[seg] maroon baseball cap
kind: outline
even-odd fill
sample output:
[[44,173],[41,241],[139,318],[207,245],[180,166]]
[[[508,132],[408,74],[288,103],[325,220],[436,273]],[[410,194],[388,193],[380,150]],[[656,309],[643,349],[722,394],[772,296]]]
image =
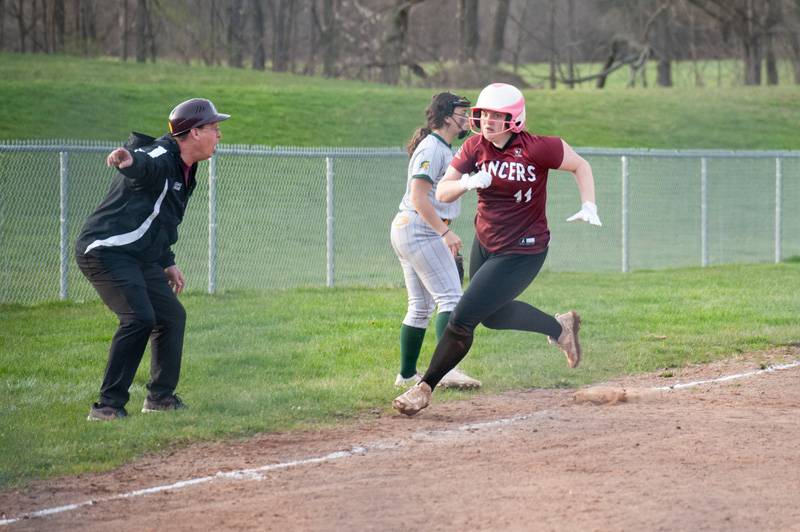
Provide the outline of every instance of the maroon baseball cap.
[[170,134],[174,137],[187,132],[191,129],[204,125],[224,121],[231,117],[228,114],[218,113],[214,105],[210,100],[201,98],[194,98],[185,101],[177,105],[171,112],[169,116],[169,128]]

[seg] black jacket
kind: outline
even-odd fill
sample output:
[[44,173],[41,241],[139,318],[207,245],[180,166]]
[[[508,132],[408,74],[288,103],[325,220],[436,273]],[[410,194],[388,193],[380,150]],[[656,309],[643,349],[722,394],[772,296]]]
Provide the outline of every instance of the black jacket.
[[134,131],[125,146],[134,158],[132,166],[117,171],[107,196],[87,220],[76,242],[76,253],[80,254],[112,251],[128,253],[145,262],[157,262],[164,268],[175,264],[171,247],[178,239],[177,227],[182,221],[188,201],[196,185],[197,163],[193,164],[189,171],[188,184],[184,181],[184,168],[176,141],[167,135],[157,139]]

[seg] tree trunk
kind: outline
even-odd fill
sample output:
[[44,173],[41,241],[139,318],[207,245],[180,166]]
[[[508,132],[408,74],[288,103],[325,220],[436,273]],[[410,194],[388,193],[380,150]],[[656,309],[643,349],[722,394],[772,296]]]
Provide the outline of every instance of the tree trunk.
[[216,0],[210,0],[209,19],[209,28],[210,48],[209,59],[207,64],[212,65],[216,65],[217,60],[216,51],[216,39],[217,19],[218,21],[217,13]]
[[405,0],[395,0],[394,5],[387,15],[385,30],[381,45],[381,82],[388,84],[395,85],[399,83],[401,63],[405,54],[405,47],[408,30],[409,11],[412,5]]
[[555,41],[557,29],[556,26],[556,11],[557,7],[556,0],[550,0],[549,27],[549,47],[550,61],[549,83],[550,89],[555,89],[557,86],[556,74],[557,76],[557,53]]
[[476,59],[476,53],[479,42],[478,9],[478,0],[458,0],[458,18],[460,34],[459,58],[461,62],[466,62],[475,63]]
[[761,85],[761,52],[757,37],[751,35],[751,38],[743,43],[744,57],[744,79],[745,85]]
[[332,0],[323,0],[322,5],[322,18],[320,30],[320,39],[319,44],[322,49],[323,73],[323,77],[336,77],[336,64],[338,60],[338,45],[336,37],[337,33],[336,14],[339,7],[338,1]]
[[25,4],[23,0],[16,0],[11,13],[16,19],[19,32],[19,51],[22,53],[26,53],[27,49],[27,26],[25,22],[24,9]]
[[[158,42],[155,36],[156,30],[156,26],[153,21],[153,14],[152,3],[151,5],[151,9],[148,8],[146,24],[147,32],[146,30],[147,40],[147,48],[151,63],[155,63],[157,58]],[[156,7],[159,5],[155,2]]]
[[789,31],[789,44],[792,51],[793,79],[795,84],[800,85],[800,38],[797,32],[793,31]]
[[574,29],[575,27],[574,4],[574,0],[567,0],[567,34],[568,38],[567,55],[569,81],[567,84],[570,89],[574,88],[575,84],[572,80],[576,79],[575,72],[574,51],[576,46]]
[[[42,0],[41,5],[41,12],[38,11],[37,6],[37,1],[34,0],[34,12],[33,21],[34,29],[39,26],[38,22],[41,21],[41,40],[35,38],[34,41],[37,49],[46,53],[51,53],[50,45],[48,19],[48,7],[46,1]],[[35,30],[33,34],[37,34]]]
[[147,58],[147,32],[148,10],[147,0],[137,0],[135,26],[136,52],[136,59],[137,63],[145,63]]
[[779,85],[779,75],[777,67],[777,62],[773,46],[772,38],[769,38],[766,45],[766,63],[767,85]]
[[5,30],[4,32],[5,24],[5,19],[6,9],[5,0],[0,0],[0,49],[5,49]]
[[775,51],[775,39],[776,31],[783,18],[782,8],[780,0],[768,0],[768,5],[766,21],[766,34],[765,38],[767,82],[768,85],[779,85],[779,76]]
[[119,15],[120,35],[120,57],[123,62],[128,61],[128,39],[129,17],[129,5],[128,0],[123,0],[123,5]]
[[508,17],[510,6],[510,0],[497,0],[497,10],[494,17],[494,22],[491,46],[489,52],[489,64],[494,66],[500,62],[505,46],[504,42],[505,38],[506,24]]
[[669,25],[670,13],[670,9],[664,9],[657,17],[655,24],[658,60],[657,67],[657,85],[664,87],[671,87],[673,84],[671,76],[671,60],[673,56],[673,46],[672,37]]
[[289,69],[290,51],[292,31],[294,25],[295,3],[291,0],[277,0],[277,4],[273,9],[273,36],[272,59],[272,70],[278,72],[284,72]]
[[[54,52],[62,52],[64,48],[64,43],[66,24],[66,13],[64,0],[54,0],[53,10],[54,38]],[[0,1],[0,8],[2,7],[2,3]]]
[[228,46],[228,66],[236,68],[242,68],[243,64],[243,42],[242,19],[243,0],[233,0],[230,4],[228,20],[227,44]]
[[[518,72],[520,58],[525,42],[524,37],[526,32],[522,31],[517,31],[517,41],[513,53],[513,70],[515,74]],[[522,28],[526,27],[528,19],[530,3],[526,1],[523,6],[523,10],[521,15],[519,24]]]
[[761,85],[762,50],[762,45],[756,20],[756,10],[753,4],[755,0],[747,0],[746,5],[745,31],[743,37],[745,60],[745,85]]
[[85,56],[88,56],[90,51],[90,44],[94,45],[97,40],[96,25],[95,15],[96,15],[94,0],[84,0],[81,4],[81,11],[80,15],[81,21],[81,34],[83,46],[83,52]]
[[252,69],[263,71],[265,68],[265,56],[264,43],[265,37],[263,15],[263,9],[261,4],[261,0],[252,0],[252,14],[254,33],[254,47]]

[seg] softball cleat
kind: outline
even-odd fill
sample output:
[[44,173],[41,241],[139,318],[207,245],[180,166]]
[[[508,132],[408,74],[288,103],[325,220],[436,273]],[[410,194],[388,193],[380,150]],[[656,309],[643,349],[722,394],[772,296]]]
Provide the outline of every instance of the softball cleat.
[[548,342],[559,347],[566,356],[569,367],[574,368],[578,367],[581,359],[582,352],[578,337],[580,325],[580,316],[574,311],[570,311],[564,314],[556,314],[555,318],[562,327],[562,332],[557,341],[551,337],[548,337]]
[[475,389],[480,387],[482,382],[469,376],[462,371],[457,367],[451,370],[443,377],[438,386],[443,388],[458,389]]
[[398,397],[392,402],[392,406],[401,413],[409,416],[413,416],[421,410],[427,407],[430,403],[432,395],[432,389],[426,382],[421,381]]

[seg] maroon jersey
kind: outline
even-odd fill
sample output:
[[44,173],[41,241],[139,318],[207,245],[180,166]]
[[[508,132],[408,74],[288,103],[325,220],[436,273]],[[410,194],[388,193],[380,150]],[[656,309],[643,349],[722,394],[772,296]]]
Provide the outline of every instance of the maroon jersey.
[[560,167],[563,159],[563,145],[560,137],[536,136],[524,131],[513,135],[504,148],[499,149],[481,135],[476,135],[467,139],[451,162],[451,166],[462,173],[472,173],[482,169],[492,174],[492,184],[487,188],[477,190],[478,204],[475,221],[476,235],[482,246],[491,252],[519,253],[528,254],[538,253],[547,248],[550,236],[546,215],[546,203],[548,170]]

